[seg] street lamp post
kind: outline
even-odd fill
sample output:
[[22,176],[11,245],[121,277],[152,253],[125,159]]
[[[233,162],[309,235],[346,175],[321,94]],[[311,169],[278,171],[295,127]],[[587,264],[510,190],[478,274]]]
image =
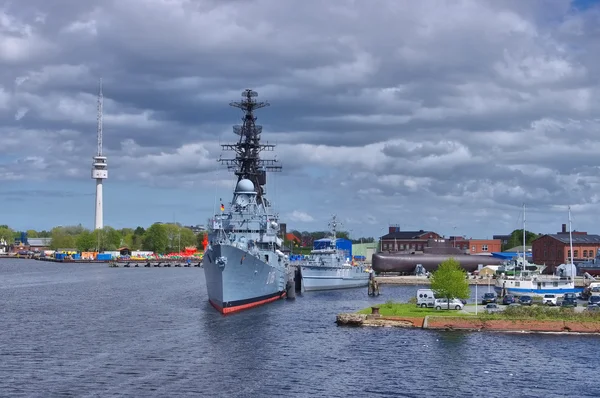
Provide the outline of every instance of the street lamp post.
[[478,285],[477,280],[475,280],[476,284],[475,285],[475,315],[477,315],[478,311]]

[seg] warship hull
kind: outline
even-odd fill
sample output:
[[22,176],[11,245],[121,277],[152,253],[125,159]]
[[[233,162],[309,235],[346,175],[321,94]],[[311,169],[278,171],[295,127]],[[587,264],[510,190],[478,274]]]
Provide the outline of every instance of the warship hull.
[[[204,270],[209,301],[213,307],[223,314],[228,314],[262,305],[286,297],[286,273],[285,268],[278,265],[265,262],[236,247],[228,245],[213,245],[204,256]],[[226,259],[226,263],[219,262],[219,259]]]
[[477,270],[480,264],[484,266],[491,265],[501,265],[504,260],[489,256],[442,254],[391,254],[377,253],[372,255],[372,262],[373,270],[377,272],[404,272],[409,273],[414,271],[417,265],[422,265],[428,272],[436,271],[440,263],[451,257],[458,261],[464,270],[471,272]]
[[302,283],[302,289],[306,291],[331,290],[338,289],[363,287],[368,286],[369,278],[369,273],[365,272],[362,267],[343,267],[303,266],[299,266]]

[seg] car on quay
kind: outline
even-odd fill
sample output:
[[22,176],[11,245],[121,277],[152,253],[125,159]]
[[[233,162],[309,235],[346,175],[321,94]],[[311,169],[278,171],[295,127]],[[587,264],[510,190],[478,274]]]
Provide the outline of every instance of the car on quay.
[[509,305],[515,303],[516,301],[514,296],[510,294],[503,296],[502,304],[505,305]]
[[542,303],[543,305],[556,306],[557,304],[557,296],[554,294],[544,294]]
[[485,305],[491,303],[496,303],[497,301],[496,295],[493,293],[485,293],[482,300],[482,305]]
[[436,299],[434,304],[434,308],[437,310],[450,309],[461,310],[465,307],[461,300],[457,299],[451,299],[449,303],[448,300],[444,298],[440,298],[442,299]]
[[495,303],[489,303],[484,307],[485,312],[490,313],[492,313],[500,311],[500,307]]
[[561,303],[561,307],[577,307],[577,301],[572,298],[564,298],[562,302]]
[[600,296],[590,296],[588,300],[588,306],[593,305],[599,305],[600,307]]
[[531,296],[524,295],[524,296],[519,297],[518,302],[519,304],[524,305],[531,306],[533,302],[533,300]]

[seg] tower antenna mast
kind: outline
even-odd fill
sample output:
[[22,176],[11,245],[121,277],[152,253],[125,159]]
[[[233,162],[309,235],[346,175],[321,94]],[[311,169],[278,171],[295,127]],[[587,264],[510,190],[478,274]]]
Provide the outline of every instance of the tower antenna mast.
[[98,150],[97,155],[102,157],[103,143],[103,99],[102,82],[102,78],[100,78],[99,85],[99,91],[97,107],[97,140]]
[[97,110],[97,155],[93,157],[93,164],[91,176],[96,182],[95,218],[94,229],[103,229],[103,180],[107,178],[107,157],[103,155],[103,100],[102,79],[100,79]]

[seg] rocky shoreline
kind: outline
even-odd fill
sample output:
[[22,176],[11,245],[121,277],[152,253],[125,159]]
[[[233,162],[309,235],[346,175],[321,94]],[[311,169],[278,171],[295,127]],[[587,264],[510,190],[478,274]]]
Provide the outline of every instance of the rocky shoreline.
[[477,318],[435,316],[415,317],[403,317],[383,316],[375,314],[342,313],[337,315],[336,322],[339,326],[351,326],[360,327],[364,326],[418,328],[436,330],[494,331],[503,332],[526,332],[549,333],[573,333],[600,334],[600,322],[593,321],[585,322],[554,320],[512,319],[501,320],[497,319],[489,320]]

